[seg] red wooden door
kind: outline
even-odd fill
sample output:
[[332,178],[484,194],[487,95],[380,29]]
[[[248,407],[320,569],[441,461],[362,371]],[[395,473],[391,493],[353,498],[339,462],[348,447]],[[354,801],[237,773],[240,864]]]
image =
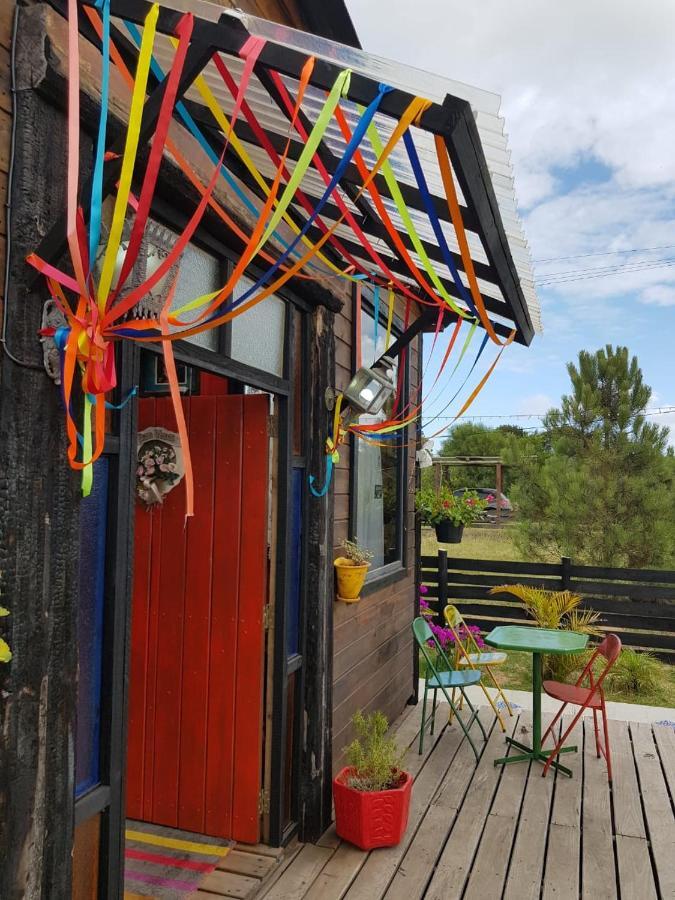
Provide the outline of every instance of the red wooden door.
[[[263,614],[267,585],[268,397],[261,395],[245,396],[197,396],[184,400],[195,479],[195,516],[184,526],[185,498],[183,482],[166,496],[163,505],[147,510],[136,504],[127,772],[127,817],[251,843],[259,841],[259,801],[262,745],[264,635]],[[154,425],[176,430],[169,398],[140,400],[138,430]]]

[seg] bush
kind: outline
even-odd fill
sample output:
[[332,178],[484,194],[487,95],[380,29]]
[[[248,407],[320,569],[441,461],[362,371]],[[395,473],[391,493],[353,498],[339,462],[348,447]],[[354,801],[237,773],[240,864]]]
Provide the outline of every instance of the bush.
[[664,668],[662,664],[652,653],[645,651],[640,652],[630,649],[623,649],[619,657],[607,676],[606,680],[608,688],[620,694],[629,695],[638,695],[651,692],[657,687],[664,676]]
[[[551,591],[540,588],[517,584],[492,587],[490,594],[508,593],[522,601],[527,611],[541,628],[569,630],[590,635],[600,635],[600,630],[596,627],[600,617],[597,612],[587,609],[578,609],[583,597],[568,591]],[[588,654],[550,654],[543,657],[543,676],[565,681],[571,673],[582,669],[590,657]]]
[[347,764],[353,771],[347,779],[348,786],[357,790],[370,792],[386,790],[397,787],[401,779],[403,753],[398,748],[394,739],[386,736],[388,725],[387,717],[379,711],[366,716],[359,710],[351,719],[359,736],[347,747]]

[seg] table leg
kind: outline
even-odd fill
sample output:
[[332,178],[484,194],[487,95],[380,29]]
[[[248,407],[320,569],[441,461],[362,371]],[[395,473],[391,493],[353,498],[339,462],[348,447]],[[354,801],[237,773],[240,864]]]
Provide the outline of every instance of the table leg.
[[540,653],[533,653],[532,662],[532,681],[533,703],[533,717],[532,750],[537,757],[541,752],[541,701],[542,679],[542,657]]
[[[534,652],[532,666],[532,699],[533,705],[532,728],[532,748],[510,737],[506,737],[507,744],[522,752],[494,760],[494,765],[506,765],[527,760],[534,760],[544,763],[553,750],[542,750],[541,735],[541,706],[542,680],[542,668],[543,662],[541,653]],[[570,777],[573,775],[572,771],[554,759],[551,763],[552,768]],[[562,747],[559,753],[576,752],[577,746]]]

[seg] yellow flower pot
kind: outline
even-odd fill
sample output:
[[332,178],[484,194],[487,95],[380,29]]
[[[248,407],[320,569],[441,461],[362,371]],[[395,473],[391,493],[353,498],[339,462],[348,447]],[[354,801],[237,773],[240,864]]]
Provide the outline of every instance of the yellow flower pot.
[[356,565],[349,559],[345,557],[337,557],[334,562],[337,580],[337,599],[346,602],[356,602],[360,600],[360,593],[364,583],[370,564]]

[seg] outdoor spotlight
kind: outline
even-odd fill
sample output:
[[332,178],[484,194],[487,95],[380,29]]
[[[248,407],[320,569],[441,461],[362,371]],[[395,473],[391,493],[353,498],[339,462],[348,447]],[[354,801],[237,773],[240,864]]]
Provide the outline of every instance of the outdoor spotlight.
[[386,356],[371,368],[361,367],[353,377],[344,393],[345,399],[353,409],[362,414],[376,415],[381,410],[388,398],[394,394],[396,389],[393,376],[394,368],[394,362]]

